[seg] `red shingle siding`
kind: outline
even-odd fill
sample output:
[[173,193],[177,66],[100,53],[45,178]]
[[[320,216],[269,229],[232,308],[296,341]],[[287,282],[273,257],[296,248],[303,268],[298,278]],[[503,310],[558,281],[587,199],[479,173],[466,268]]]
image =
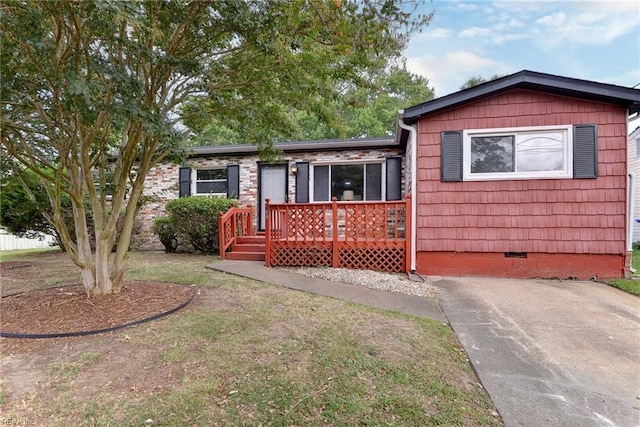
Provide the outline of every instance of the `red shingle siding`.
[[[626,110],[618,106],[563,97],[523,90],[512,90],[472,104],[428,116],[419,122],[418,143],[417,252],[537,252],[565,254],[606,254],[625,255],[626,201]],[[441,131],[474,129],[561,125],[598,124],[598,179],[525,180],[472,182],[440,182]]]
[[625,263],[629,261],[630,257],[615,255],[565,254],[529,253],[526,258],[507,258],[501,253],[493,253],[467,252],[463,253],[441,252],[420,252],[417,256],[416,264],[418,269],[422,274],[444,276],[483,276],[521,278],[574,278],[583,280],[595,278],[604,279],[620,277],[624,273]]

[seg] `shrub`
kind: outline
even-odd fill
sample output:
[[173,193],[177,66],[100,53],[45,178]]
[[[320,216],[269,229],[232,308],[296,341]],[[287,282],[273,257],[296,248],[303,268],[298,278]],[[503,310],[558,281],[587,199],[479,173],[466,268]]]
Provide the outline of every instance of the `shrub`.
[[172,253],[176,252],[179,243],[178,236],[172,217],[168,216],[162,216],[154,219],[152,226],[154,233],[157,234],[160,241],[165,248],[165,253]]
[[237,204],[237,200],[225,198],[216,198],[204,196],[193,196],[172,200],[167,203],[166,208],[171,217],[177,233],[180,237],[184,238],[185,242],[192,245],[195,250],[205,253],[217,253],[219,249],[218,224],[219,214],[225,212]]

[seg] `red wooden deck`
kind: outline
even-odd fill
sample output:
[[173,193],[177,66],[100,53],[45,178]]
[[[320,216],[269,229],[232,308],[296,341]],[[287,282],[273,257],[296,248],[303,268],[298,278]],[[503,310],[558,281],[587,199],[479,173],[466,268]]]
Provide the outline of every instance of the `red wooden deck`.
[[406,200],[395,202],[337,202],[292,204],[266,204],[266,249],[265,266],[324,266],[397,272],[409,272],[411,251],[410,242],[411,219],[410,210],[410,195]]

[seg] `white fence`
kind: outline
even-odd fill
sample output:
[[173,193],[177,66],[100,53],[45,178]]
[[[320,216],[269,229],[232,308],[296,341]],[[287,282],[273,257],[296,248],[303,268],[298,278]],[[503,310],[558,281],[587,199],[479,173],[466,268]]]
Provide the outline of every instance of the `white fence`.
[[27,249],[48,248],[52,246],[53,242],[53,236],[45,236],[44,240],[21,238],[8,233],[5,229],[0,229],[0,251],[18,250]]

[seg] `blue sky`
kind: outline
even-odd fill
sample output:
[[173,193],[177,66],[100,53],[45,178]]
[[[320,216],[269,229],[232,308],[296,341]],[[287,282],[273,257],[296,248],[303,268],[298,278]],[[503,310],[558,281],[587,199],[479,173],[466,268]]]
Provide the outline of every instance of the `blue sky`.
[[[481,0],[436,0],[426,4],[426,8],[435,12],[433,19],[423,32],[413,36],[404,54],[410,71],[428,78],[438,97],[457,91],[470,76],[488,77],[514,73],[523,69],[631,87],[640,83],[640,0],[585,1],[575,0],[556,1],[546,0],[507,0],[503,1]],[[634,120],[633,127],[640,126],[640,120]]]

